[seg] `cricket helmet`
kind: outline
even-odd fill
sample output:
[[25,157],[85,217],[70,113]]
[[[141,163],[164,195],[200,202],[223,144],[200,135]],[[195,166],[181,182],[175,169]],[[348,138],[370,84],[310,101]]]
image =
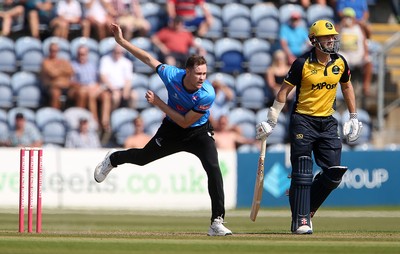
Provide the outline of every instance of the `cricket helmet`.
[[321,41],[318,40],[318,37],[330,35],[339,35],[339,34],[336,30],[332,22],[327,20],[318,20],[312,24],[309,30],[309,34],[308,35],[312,45],[317,47],[319,49],[325,53],[331,54],[336,53],[339,51],[340,42],[338,38],[336,36],[335,38],[333,42],[334,42],[332,47],[328,48],[324,47],[321,45]]

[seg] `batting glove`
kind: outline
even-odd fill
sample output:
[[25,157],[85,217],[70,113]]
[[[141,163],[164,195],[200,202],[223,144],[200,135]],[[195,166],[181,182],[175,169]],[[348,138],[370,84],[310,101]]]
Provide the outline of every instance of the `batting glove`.
[[346,121],[343,126],[343,133],[345,137],[346,135],[347,141],[348,142],[352,142],[356,141],[359,137],[362,130],[363,125],[362,124],[357,118],[357,113],[350,113],[350,120]]
[[263,140],[267,138],[272,132],[276,124],[269,120],[267,122],[263,121],[263,122],[257,124],[256,127],[256,139],[261,140]]

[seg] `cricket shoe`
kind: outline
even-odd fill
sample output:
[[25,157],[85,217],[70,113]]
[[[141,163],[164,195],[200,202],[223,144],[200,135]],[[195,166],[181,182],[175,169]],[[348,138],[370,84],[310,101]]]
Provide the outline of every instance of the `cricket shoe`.
[[114,149],[111,149],[106,155],[103,161],[98,164],[95,169],[94,174],[94,178],[96,182],[100,183],[105,180],[105,179],[110,172],[110,171],[115,167],[111,165],[110,159],[110,155],[118,150]]
[[313,233],[313,229],[311,219],[310,221],[310,226],[306,225],[303,225],[298,228],[298,229],[293,232],[293,234],[311,234]]
[[227,228],[223,225],[224,221],[222,217],[218,216],[220,217],[215,218],[210,227],[208,231],[208,236],[223,236],[232,235],[232,231]]

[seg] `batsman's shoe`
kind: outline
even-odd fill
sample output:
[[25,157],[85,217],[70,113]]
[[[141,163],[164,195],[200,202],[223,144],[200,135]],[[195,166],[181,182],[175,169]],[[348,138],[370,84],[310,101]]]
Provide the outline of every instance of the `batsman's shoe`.
[[98,164],[95,169],[94,174],[94,178],[96,182],[100,183],[105,180],[105,179],[111,170],[114,168],[111,164],[110,159],[110,155],[116,151],[118,151],[115,149],[111,149],[106,155],[103,161]]
[[311,227],[307,225],[303,225],[301,226],[296,230],[292,233],[295,234],[311,234],[313,233],[312,226]]
[[222,217],[216,217],[210,226],[207,236],[221,236],[232,235],[232,231],[227,228],[223,225],[224,222]]

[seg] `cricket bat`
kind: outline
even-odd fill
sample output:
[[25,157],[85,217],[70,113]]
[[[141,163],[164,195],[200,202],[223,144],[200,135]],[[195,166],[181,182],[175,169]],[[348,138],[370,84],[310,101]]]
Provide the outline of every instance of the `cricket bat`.
[[261,149],[258,161],[258,166],[256,174],[256,178],[254,192],[253,200],[251,209],[250,218],[253,222],[255,221],[259,210],[262,197],[263,190],[264,176],[264,163],[266,151],[266,139],[263,139],[261,145]]

